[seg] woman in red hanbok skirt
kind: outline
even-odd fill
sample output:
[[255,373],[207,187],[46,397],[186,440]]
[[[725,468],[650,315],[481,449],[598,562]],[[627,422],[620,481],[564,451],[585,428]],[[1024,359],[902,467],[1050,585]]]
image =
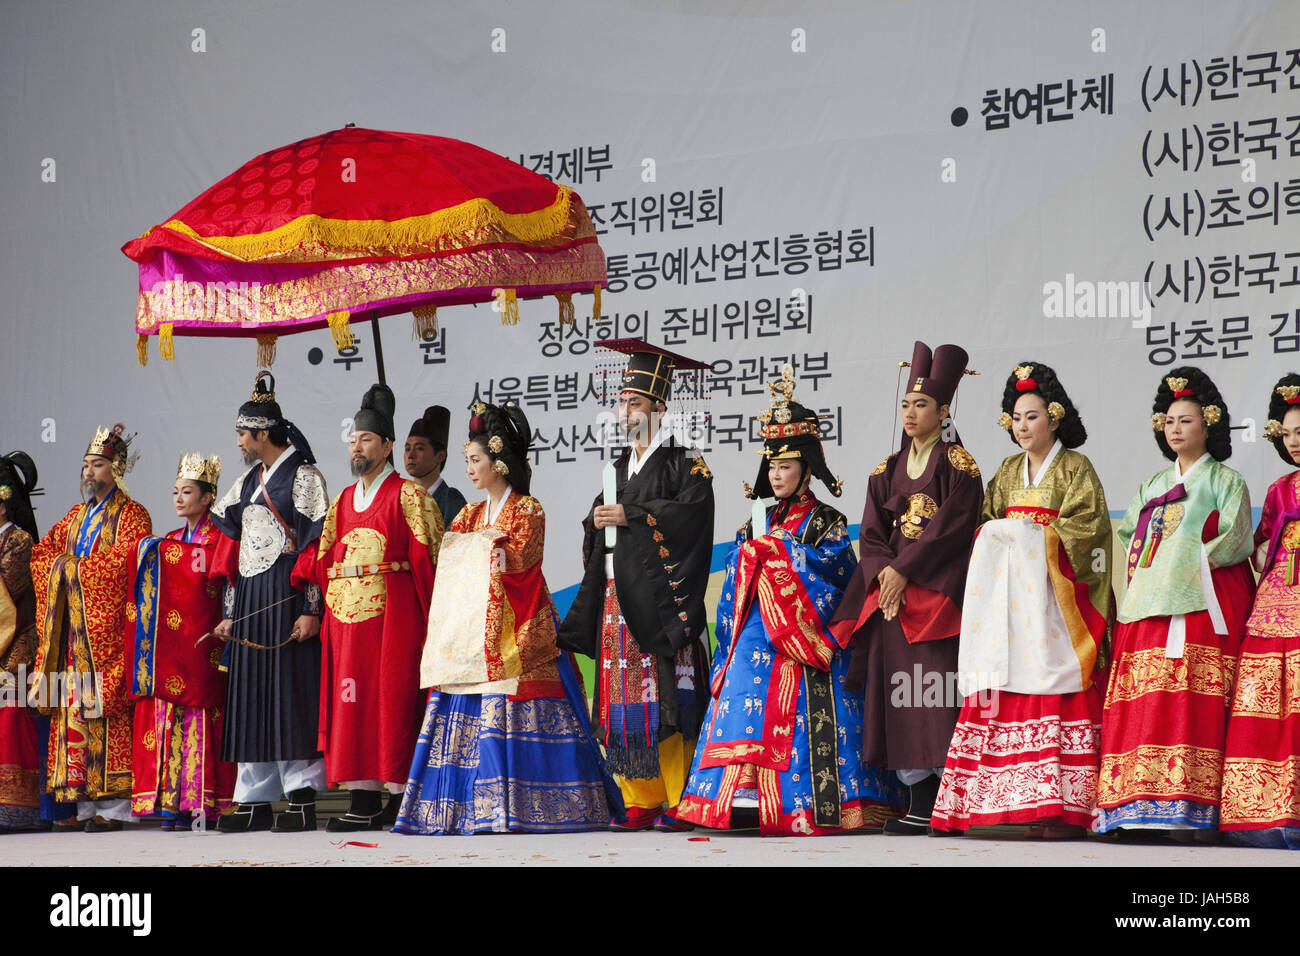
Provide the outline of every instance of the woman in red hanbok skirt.
[[[1260,524],[1255,534],[1255,567],[1262,575],[1241,649],[1227,735],[1224,769],[1221,826],[1231,842],[1255,846],[1300,849],[1300,471],[1293,471],[1274,482],[1267,492]],[[1266,434],[1288,465],[1300,465],[1300,373],[1283,376],[1271,394]]]
[[934,831],[964,831],[975,825],[1030,824],[1029,836],[1051,839],[1080,838],[1095,815],[1102,700],[1095,669],[1113,610],[1110,576],[1111,526],[1103,489],[1089,460],[1075,449],[1087,439],[1083,422],[1051,367],[1029,362],[1018,365],[1006,382],[999,422],[1024,451],[1005,460],[987,488],[965,587],[958,669],[964,702],[952,739],[931,821]]
[[187,522],[161,539],[147,536],[138,545],[132,585],[134,607],[128,609],[129,647],[133,647],[133,695],[141,697],[134,711],[132,812],[136,815],[162,815],[162,830],[190,830],[201,813],[200,827],[215,826],[217,815],[231,805],[237,765],[218,760],[223,724],[225,676],[220,670],[221,642],[207,634],[222,619],[220,591],[207,572],[219,533],[209,516],[221,467],[219,458],[190,453],[181,458],[173,493],[175,512]]
[[49,821],[42,822],[39,796],[40,770],[44,764],[35,709],[27,705],[27,673],[36,656],[35,603],[30,566],[31,550],[38,536],[28,496],[37,482],[34,464],[24,452],[15,452],[0,459],[0,833],[48,828]]
[[1242,476],[1221,463],[1231,454],[1228,410],[1216,386],[1199,368],[1181,366],[1162,380],[1155,399],[1152,423],[1161,452],[1174,463],[1142,484],[1118,530],[1127,554],[1128,587],[1120,604],[1103,719],[1101,772],[1098,790],[1098,830],[1214,831],[1218,827],[1227,716],[1237,658],[1254,590],[1254,577],[1247,562],[1251,549],[1250,498]]

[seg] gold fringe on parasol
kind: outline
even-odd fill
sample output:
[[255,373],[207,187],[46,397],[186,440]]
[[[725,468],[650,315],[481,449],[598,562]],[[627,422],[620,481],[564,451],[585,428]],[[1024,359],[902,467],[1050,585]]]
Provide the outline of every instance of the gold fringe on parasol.
[[412,310],[413,320],[413,336],[417,341],[438,336],[437,305],[424,304],[416,307]]
[[361,249],[390,248],[434,242],[446,235],[457,235],[478,229],[496,227],[523,242],[542,242],[559,236],[569,225],[572,191],[562,185],[549,206],[527,213],[506,213],[485,197],[475,198],[450,208],[394,221],[331,219],[312,214],[301,216],[275,229],[262,233],[234,236],[203,236],[177,218],[146,231],[141,239],[157,228],[165,228],[186,236],[237,261],[250,262],[278,259],[310,242],[336,249]]
[[257,344],[257,365],[261,368],[268,368],[273,364],[276,354],[277,335],[273,333],[264,333],[256,336]]
[[500,290],[501,309],[502,325],[517,325],[519,321],[519,310],[516,289],[511,288]]
[[559,323],[563,325],[573,325],[575,321],[575,313],[571,292],[560,292],[555,295],[558,305]]
[[350,313],[346,311],[341,311],[328,314],[327,321],[336,349],[340,352],[355,345],[355,340],[350,323]]

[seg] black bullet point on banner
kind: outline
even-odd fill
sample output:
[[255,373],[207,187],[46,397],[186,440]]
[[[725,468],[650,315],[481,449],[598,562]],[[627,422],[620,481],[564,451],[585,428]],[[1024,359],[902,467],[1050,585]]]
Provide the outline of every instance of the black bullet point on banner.
[[964,126],[968,118],[968,111],[963,107],[958,107],[951,113],[951,121],[953,126],[958,127]]

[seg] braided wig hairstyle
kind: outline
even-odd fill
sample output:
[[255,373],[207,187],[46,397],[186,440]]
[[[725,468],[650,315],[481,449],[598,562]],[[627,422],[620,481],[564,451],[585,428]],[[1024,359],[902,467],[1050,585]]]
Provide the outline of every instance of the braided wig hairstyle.
[[[1027,361],[1019,363],[1018,367],[1030,367],[1032,371],[1026,380],[1033,380],[1034,388],[1021,388],[1021,379],[1014,371],[1007,379],[1002,399],[1002,410],[1009,418],[1019,397],[1027,392],[1039,395],[1047,407],[1056,402],[1064,408],[1064,414],[1057,427],[1056,435],[1064,447],[1072,449],[1083,445],[1087,438],[1087,432],[1081,418],[1054,370],[1043,363]],[[1008,425],[1008,434],[1013,444],[1018,444],[1012,428]]]
[[469,440],[481,444],[493,463],[494,469],[505,478],[512,489],[522,495],[530,494],[531,470],[527,457],[531,446],[531,428],[524,413],[518,404],[512,400],[499,406],[483,403],[474,404],[469,425]]
[[[1225,461],[1231,454],[1230,417],[1226,403],[1213,381],[1199,367],[1183,366],[1169,371],[1161,380],[1153,405],[1153,418],[1165,416],[1175,401],[1184,399],[1196,402],[1204,409],[1208,406],[1216,406],[1220,413],[1214,423],[1207,426],[1207,450],[1216,461]],[[1178,457],[1169,446],[1162,427],[1155,429],[1155,439],[1164,457],[1172,461]],[[1194,393],[1177,399],[1168,381],[1172,379],[1186,379],[1186,389]]]
[[[1268,413],[1268,419],[1270,423],[1275,421],[1281,425],[1284,421],[1285,415],[1293,408],[1300,407],[1289,402],[1278,390],[1286,388],[1300,388],[1300,374],[1294,373],[1288,373],[1278,380],[1270,393]],[[1286,450],[1279,432],[1276,436],[1271,435],[1267,436],[1284,462],[1293,468],[1296,464]]]

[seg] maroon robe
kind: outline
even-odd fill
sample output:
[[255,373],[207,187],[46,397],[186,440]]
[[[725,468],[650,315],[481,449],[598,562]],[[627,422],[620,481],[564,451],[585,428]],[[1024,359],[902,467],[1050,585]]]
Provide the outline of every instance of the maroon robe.
[[[969,555],[984,495],[979,470],[970,454],[959,444],[937,441],[919,479],[907,475],[907,447],[882,462],[871,474],[860,533],[860,564],[829,627],[842,645],[852,640],[858,650],[846,686],[865,689],[863,761],[896,770],[942,768],[962,701],[956,686],[960,613]],[[878,573],[888,565],[907,578],[903,606],[892,622],[877,613],[879,600]]]
[[[437,508],[421,486],[390,472],[363,513],[354,510],[354,486],[350,486],[331,504],[317,547],[302,552],[293,571],[293,583],[314,582],[323,590],[327,609],[321,624],[322,658],[318,740],[329,784],[364,781],[404,783],[408,776],[425,703],[419,689],[419,669],[433,587],[435,564],[443,530]],[[410,568],[332,579],[327,575],[331,567],[353,567],[404,561]]]

